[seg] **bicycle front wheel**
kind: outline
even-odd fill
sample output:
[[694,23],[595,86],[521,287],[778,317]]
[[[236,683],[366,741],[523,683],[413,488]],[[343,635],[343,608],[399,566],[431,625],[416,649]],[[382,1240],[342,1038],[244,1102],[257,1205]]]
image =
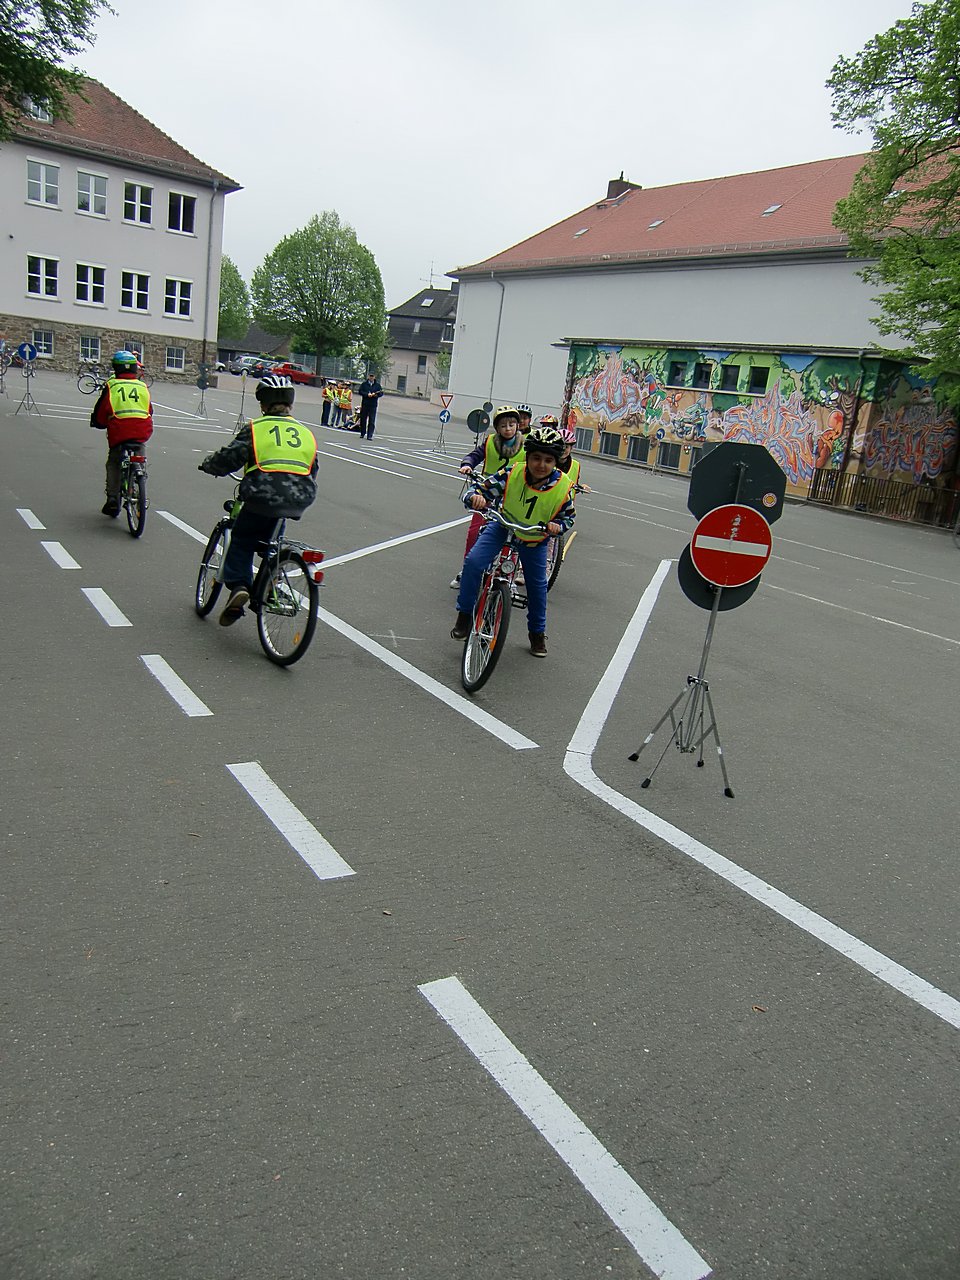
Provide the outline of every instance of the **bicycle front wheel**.
[[139,380],[143,382],[148,389],[154,384],[154,376],[141,371],[139,375]]
[[304,654],[312,639],[316,627],[319,589],[301,555],[291,550],[282,550],[276,561],[264,566],[258,576],[256,609],[260,642],[268,658],[277,665],[288,666],[295,662]]
[[98,379],[92,374],[86,373],[79,376],[77,384],[79,391],[84,394],[92,394],[100,389],[101,384]]
[[139,538],[142,534],[145,524],[147,507],[146,486],[146,478],[143,474],[131,472],[128,476],[126,490],[123,496],[123,504],[125,508],[129,531],[134,538]]
[[546,565],[547,579],[547,591],[549,592],[558,577],[563,561],[565,533],[548,539],[547,561]]
[[196,611],[200,617],[206,617],[212,610],[222,590],[222,583],[218,577],[226,551],[227,535],[230,524],[228,519],[222,518],[215,527],[208,540],[201,562],[196,585],[195,604]]
[[511,610],[509,588],[505,582],[497,580],[484,580],[474,613],[471,629],[465,641],[461,665],[461,683],[468,693],[478,692],[491,676],[500,656],[508,629]]

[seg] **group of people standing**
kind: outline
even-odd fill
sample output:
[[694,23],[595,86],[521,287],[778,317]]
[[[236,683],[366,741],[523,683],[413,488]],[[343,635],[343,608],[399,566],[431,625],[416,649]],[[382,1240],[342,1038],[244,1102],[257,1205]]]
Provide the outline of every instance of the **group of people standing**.
[[360,406],[359,412],[355,417],[353,403],[353,388],[345,380],[321,379],[322,398],[321,425],[348,430],[358,430],[362,439],[373,439],[378,401],[384,393],[375,373],[369,373],[359,386]]

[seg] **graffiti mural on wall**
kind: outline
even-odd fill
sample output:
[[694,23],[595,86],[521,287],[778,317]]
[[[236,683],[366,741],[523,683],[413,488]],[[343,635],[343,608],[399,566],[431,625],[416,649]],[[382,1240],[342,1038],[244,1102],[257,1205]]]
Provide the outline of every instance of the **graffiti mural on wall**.
[[[865,366],[855,357],[642,348],[591,345],[572,347],[568,420],[572,426],[657,438],[666,443],[696,444],[722,440],[763,444],[779,462],[795,490],[805,491],[817,469],[840,467],[847,447],[847,423],[859,418],[847,461],[876,473],[919,479],[924,470],[932,478],[951,466],[957,445],[957,425],[950,414],[938,411],[927,385],[892,366],[869,361]],[[866,427],[871,401],[882,398],[882,421]],[[757,372],[766,390],[748,393]],[[679,385],[709,379],[710,387]]]

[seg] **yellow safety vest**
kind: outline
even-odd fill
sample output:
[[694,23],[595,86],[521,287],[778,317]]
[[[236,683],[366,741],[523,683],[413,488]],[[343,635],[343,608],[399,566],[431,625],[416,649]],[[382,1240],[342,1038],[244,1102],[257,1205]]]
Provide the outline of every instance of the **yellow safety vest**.
[[581,467],[580,461],[576,457],[571,457],[569,470],[565,474],[569,476],[571,480],[572,486],[576,486],[579,482]]
[[310,475],[317,453],[316,441],[311,431],[294,419],[287,417],[263,417],[252,421],[251,426],[255,462],[246,468],[247,472],[256,469],[266,472]]
[[483,475],[491,475],[502,468],[512,466],[515,461],[523,458],[523,448],[521,443],[514,455],[508,458],[503,457],[498,451],[496,443],[499,437],[494,431],[485,438],[484,459],[482,469]]
[[[502,512],[511,522],[526,524],[548,523],[556,516],[566,501],[573,484],[568,475],[559,472],[559,478],[547,489],[535,489],[526,482],[526,465],[522,463],[512,467],[509,472],[502,502]],[[548,535],[539,531],[528,533],[515,533],[519,540],[533,544],[543,541]]]
[[144,382],[138,379],[122,379],[111,377],[107,382],[110,410],[113,417],[120,420],[143,419],[151,417],[151,406],[149,392]]
[[339,404],[342,409],[352,409],[353,394],[351,389],[347,388],[340,391],[339,396]]

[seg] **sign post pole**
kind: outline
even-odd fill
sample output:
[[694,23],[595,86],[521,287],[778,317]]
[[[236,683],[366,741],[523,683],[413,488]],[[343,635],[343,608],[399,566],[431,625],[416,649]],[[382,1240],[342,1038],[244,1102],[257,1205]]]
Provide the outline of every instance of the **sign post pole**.
[[15,416],[23,409],[29,414],[34,413],[38,416],[43,416],[31,392],[31,379],[35,376],[36,368],[37,349],[32,343],[24,342],[17,349],[17,353],[23,362],[21,372],[26,380],[26,389],[16,411]]

